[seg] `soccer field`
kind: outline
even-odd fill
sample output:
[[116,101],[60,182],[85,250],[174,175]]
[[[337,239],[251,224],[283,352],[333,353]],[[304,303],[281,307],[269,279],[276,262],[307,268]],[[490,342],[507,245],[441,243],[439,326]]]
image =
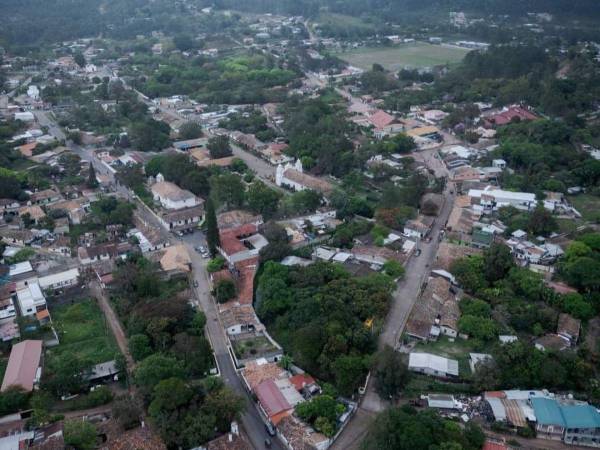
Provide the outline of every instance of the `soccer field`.
[[390,70],[398,70],[405,67],[417,68],[430,67],[447,63],[451,64],[455,64],[461,61],[470,50],[456,47],[451,47],[428,44],[429,43],[415,42],[417,43],[403,44],[392,47],[365,47],[349,51],[336,53],[336,56],[354,66],[364,69],[370,69],[373,63],[377,63]]

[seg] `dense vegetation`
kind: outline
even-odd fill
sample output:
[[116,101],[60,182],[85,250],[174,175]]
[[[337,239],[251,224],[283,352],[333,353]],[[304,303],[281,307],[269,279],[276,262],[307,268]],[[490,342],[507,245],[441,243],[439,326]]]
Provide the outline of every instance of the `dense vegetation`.
[[177,95],[187,95],[201,102],[212,104],[249,104],[281,101],[286,95],[285,86],[298,76],[295,72],[278,67],[276,60],[272,57],[261,54],[248,54],[216,60],[197,58],[191,63],[188,59],[169,58],[167,62],[152,56],[140,62],[145,64],[147,75],[139,77],[134,83],[135,87],[150,97]]
[[393,283],[386,275],[377,274],[353,279],[340,265],[319,262],[304,268],[289,268],[274,262],[267,262],[258,282],[256,308],[261,319],[268,327],[276,339],[293,357],[296,362],[310,373],[333,383],[342,395],[350,395],[363,380],[369,366],[369,357],[376,349],[376,336],[364,322],[370,319],[383,319],[388,309]]
[[463,428],[456,422],[441,418],[435,411],[417,411],[408,405],[398,408],[391,408],[380,414],[371,425],[367,436],[361,445],[363,449],[411,450],[416,449],[453,449],[474,450],[482,448],[486,437],[477,425],[470,423]]

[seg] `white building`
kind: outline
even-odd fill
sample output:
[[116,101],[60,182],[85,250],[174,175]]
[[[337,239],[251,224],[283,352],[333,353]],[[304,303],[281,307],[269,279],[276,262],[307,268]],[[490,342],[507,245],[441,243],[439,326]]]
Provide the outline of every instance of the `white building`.
[[180,188],[173,183],[165,181],[161,173],[156,176],[157,181],[151,188],[152,193],[155,201],[159,201],[164,208],[169,209],[180,209],[193,207],[199,204],[198,198],[191,192]]
[[427,375],[446,378],[447,377],[458,377],[459,373],[458,361],[427,353],[415,352],[411,352],[409,356],[409,370]]
[[496,189],[492,186],[487,186],[484,190],[472,189],[469,190],[468,195],[471,198],[479,201],[479,204],[483,207],[484,211],[493,211],[506,206],[512,206],[520,210],[527,211],[533,210],[537,204],[535,194],[531,193],[506,191],[501,189]]
[[33,113],[29,111],[26,112],[18,112],[14,113],[14,120],[19,120],[23,122],[32,122],[36,119]]
[[31,85],[28,87],[27,94],[28,96],[34,100],[39,100],[40,96],[40,92],[37,86],[33,85]]
[[34,315],[39,311],[46,310],[47,308],[46,300],[38,282],[29,283],[17,291],[17,299],[21,315],[26,316]]
[[298,159],[294,164],[288,163],[284,165],[277,165],[275,181],[277,186],[283,186],[295,191],[300,191],[310,189],[325,195],[331,192],[333,188],[330,183],[323,179],[304,173],[301,161]]
[[487,361],[491,361],[493,359],[492,355],[488,354],[478,353],[469,353],[469,365],[472,373],[476,373],[475,372],[479,363],[484,363]]
[[74,286],[78,284],[79,271],[78,268],[74,268],[61,272],[52,274],[39,278],[38,281],[39,284],[42,289],[51,289],[51,290],[64,288]]

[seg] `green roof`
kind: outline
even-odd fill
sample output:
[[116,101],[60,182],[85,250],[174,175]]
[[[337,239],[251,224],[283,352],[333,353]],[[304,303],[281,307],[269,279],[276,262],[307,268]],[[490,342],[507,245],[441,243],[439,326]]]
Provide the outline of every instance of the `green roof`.
[[567,428],[600,428],[600,414],[593,406],[586,404],[560,405],[555,399],[537,397],[533,397],[531,401],[535,414],[538,423],[544,425],[558,425]]

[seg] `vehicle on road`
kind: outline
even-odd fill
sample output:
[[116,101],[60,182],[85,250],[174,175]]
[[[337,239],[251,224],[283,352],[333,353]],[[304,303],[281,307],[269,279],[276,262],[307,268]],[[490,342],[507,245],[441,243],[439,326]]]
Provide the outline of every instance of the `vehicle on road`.
[[272,424],[266,422],[265,427],[270,436],[275,436],[276,434],[276,430]]
[[421,256],[420,255],[422,251],[420,250],[422,249],[417,249],[415,252],[415,257]]
[[195,280],[193,281],[193,285],[196,289],[198,287],[198,283],[197,280]]

